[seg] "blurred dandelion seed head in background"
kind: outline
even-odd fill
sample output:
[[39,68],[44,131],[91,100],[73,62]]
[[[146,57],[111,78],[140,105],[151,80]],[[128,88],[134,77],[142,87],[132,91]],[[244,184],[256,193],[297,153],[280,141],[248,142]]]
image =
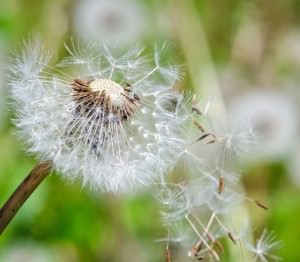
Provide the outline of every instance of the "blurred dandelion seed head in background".
[[75,8],[73,25],[74,33],[86,40],[101,41],[105,40],[111,42],[122,42],[122,44],[126,44],[133,43],[137,40],[141,39],[147,32],[147,14],[140,2],[133,0],[80,0]]
[[[183,95],[173,90],[173,86],[178,78],[176,67],[163,67],[160,63],[160,56],[165,46],[155,49],[153,68],[147,58],[142,56],[143,48],[136,46],[126,52],[121,53],[115,49],[104,44],[94,44],[82,45],[77,41],[71,41],[70,46],[65,46],[71,56],[64,59],[56,66],[52,67],[49,63],[51,57],[38,42],[26,44],[24,51],[11,66],[11,78],[10,85],[17,112],[16,123],[18,134],[28,143],[28,151],[38,155],[41,160],[53,160],[54,168],[61,172],[62,176],[73,180],[80,179],[82,183],[96,190],[119,192],[128,191],[137,187],[146,186],[163,177],[176,162],[178,154],[186,144],[181,133],[184,123],[191,117],[184,108]],[[62,71],[68,68],[72,69],[72,76]]]
[[238,96],[233,99],[229,107],[229,112],[232,122],[239,122],[244,119],[253,122],[253,131],[260,135],[257,138],[257,146],[249,150],[245,156],[254,160],[274,160],[288,155],[293,149],[297,138],[298,118],[297,109],[292,100],[288,96],[283,94],[278,91],[273,91],[269,91],[249,92]]

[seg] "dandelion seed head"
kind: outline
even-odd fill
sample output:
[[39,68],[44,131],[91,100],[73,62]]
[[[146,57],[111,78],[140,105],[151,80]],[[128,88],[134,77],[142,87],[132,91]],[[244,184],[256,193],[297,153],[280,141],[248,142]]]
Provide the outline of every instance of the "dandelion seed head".
[[[177,160],[177,154],[184,148],[185,141],[182,137],[182,128],[185,122],[189,117],[182,108],[183,95],[173,90],[170,81],[170,75],[177,77],[172,68],[170,68],[171,73],[165,78],[162,72],[167,72],[168,68],[158,64],[152,69],[148,64],[148,59],[142,56],[142,48],[134,47],[126,52],[120,52],[104,44],[92,44],[84,45],[73,40],[70,46],[66,46],[70,56],[64,59],[56,66],[49,65],[50,58],[39,42],[26,44],[25,51],[15,61],[11,67],[11,78],[10,85],[17,112],[17,116],[15,122],[18,129],[18,134],[26,141],[29,152],[38,155],[40,159],[53,161],[53,166],[65,177],[72,181],[80,179],[82,183],[96,190],[119,192],[130,191],[153,183],[165,175],[173,167]],[[68,67],[72,67],[72,75],[67,75],[64,70]]]
[[244,129],[244,131],[239,133],[240,138],[247,144],[253,140],[257,146],[248,148],[246,157],[250,159],[255,160],[253,156],[259,156],[259,159],[264,159],[266,160],[279,158],[287,154],[293,148],[296,137],[296,132],[298,125],[297,112],[295,106],[290,98],[279,92],[275,92],[267,91],[263,92],[252,92],[240,96],[233,102],[232,102],[229,110],[233,123],[238,123],[239,130]]
[[86,40],[103,41],[103,39],[112,42],[121,41],[126,44],[132,44],[147,32],[147,13],[139,1],[131,0],[81,0],[75,5],[75,9],[73,23],[74,32]]

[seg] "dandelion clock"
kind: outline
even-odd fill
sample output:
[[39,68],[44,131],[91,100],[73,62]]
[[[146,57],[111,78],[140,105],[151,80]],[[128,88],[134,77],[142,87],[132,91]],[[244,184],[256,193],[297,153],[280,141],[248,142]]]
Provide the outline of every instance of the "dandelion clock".
[[189,117],[182,105],[183,95],[173,90],[173,86],[179,75],[175,67],[162,67],[160,63],[160,55],[165,46],[155,49],[154,58],[150,59],[142,55],[143,48],[136,46],[129,50],[122,52],[116,47],[94,44],[82,45],[76,40],[65,46],[69,55],[55,66],[49,66],[51,56],[38,41],[25,43],[24,51],[14,62],[11,67],[10,89],[17,112],[15,122],[18,134],[26,143],[28,152],[36,155],[43,165],[37,171],[56,170],[63,177],[71,181],[80,180],[83,185],[95,190],[117,193],[132,191],[160,181],[170,168],[175,164],[178,153],[185,144],[180,128]]

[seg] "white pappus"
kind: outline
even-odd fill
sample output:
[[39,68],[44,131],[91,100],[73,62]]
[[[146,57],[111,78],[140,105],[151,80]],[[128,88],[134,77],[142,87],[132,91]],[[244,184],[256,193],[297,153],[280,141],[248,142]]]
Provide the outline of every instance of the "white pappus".
[[[117,48],[101,44],[93,44],[81,45],[79,41],[73,41],[65,47],[70,55],[54,67],[49,65],[51,55],[38,43],[26,42],[24,52],[11,65],[10,87],[17,114],[15,121],[19,136],[27,142],[29,152],[38,155],[39,159],[53,161],[53,168],[72,181],[79,179],[85,184],[96,190],[115,192],[124,192],[159,181],[176,162],[178,153],[183,149],[185,141],[182,137],[182,126],[191,117],[183,108],[183,95],[173,90],[173,86],[178,77],[178,73],[175,67],[161,67],[160,62],[160,55],[165,46],[155,49],[153,67],[149,66],[152,62],[142,55],[143,48],[137,46],[123,53]],[[67,66],[70,71],[66,72]]]

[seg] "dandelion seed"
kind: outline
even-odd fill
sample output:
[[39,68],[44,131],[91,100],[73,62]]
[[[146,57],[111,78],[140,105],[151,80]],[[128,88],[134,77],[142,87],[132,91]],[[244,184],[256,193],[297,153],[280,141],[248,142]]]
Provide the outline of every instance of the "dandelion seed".
[[[51,57],[40,44],[27,43],[24,51],[15,61],[11,67],[12,78],[10,82],[11,92],[15,102],[17,113],[16,123],[19,135],[28,143],[29,152],[37,154],[40,159],[53,161],[54,168],[61,172],[62,176],[74,180],[78,179],[92,188],[106,191],[119,192],[126,191],[153,183],[165,175],[177,160],[178,152],[182,152],[185,142],[181,134],[183,124],[189,116],[184,115],[185,111],[180,109],[183,101],[182,94],[173,91],[170,82],[172,75],[174,83],[178,76],[173,67],[169,69],[163,67],[159,64],[159,55],[155,55],[156,65],[154,70],[149,67],[146,58],[141,55],[143,48],[135,47],[125,53],[121,53],[115,48],[110,49],[105,44],[99,45],[93,44],[83,45],[78,41],[71,41],[71,45],[66,47],[70,56],[62,60],[58,66],[52,67],[48,64]],[[72,70],[72,76],[62,71],[68,67]]]
[[280,261],[281,259],[277,256],[272,254],[272,252],[280,246],[280,241],[276,240],[276,237],[273,232],[268,233],[265,229],[262,234],[258,240],[256,241],[255,245],[249,243],[245,246],[253,253],[255,257],[255,261],[265,262],[272,261]]
[[220,194],[224,192],[225,182],[224,181],[224,177],[220,177],[219,182],[218,193]]
[[268,207],[264,204],[257,200],[254,201],[257,206],[265,210],[268,210]]
[[164,222],[169,225],[173,224],[176,221],[178,221],[185,217],[190,211],[190,200],[186,193],[186,187],[184,186],[173,184],[164,184],[160,185],[155,185],[153,188],[154,195],[157,200],[167,209],[161,212],[161,214]]
[[228,236],[232,242],[236,245],[237,243],[236,239],[234,237],[231,232],[228,232]]
[[168,245],[167,244],[165,252],[166,258],[166,262],[171,262],[171,252]]

